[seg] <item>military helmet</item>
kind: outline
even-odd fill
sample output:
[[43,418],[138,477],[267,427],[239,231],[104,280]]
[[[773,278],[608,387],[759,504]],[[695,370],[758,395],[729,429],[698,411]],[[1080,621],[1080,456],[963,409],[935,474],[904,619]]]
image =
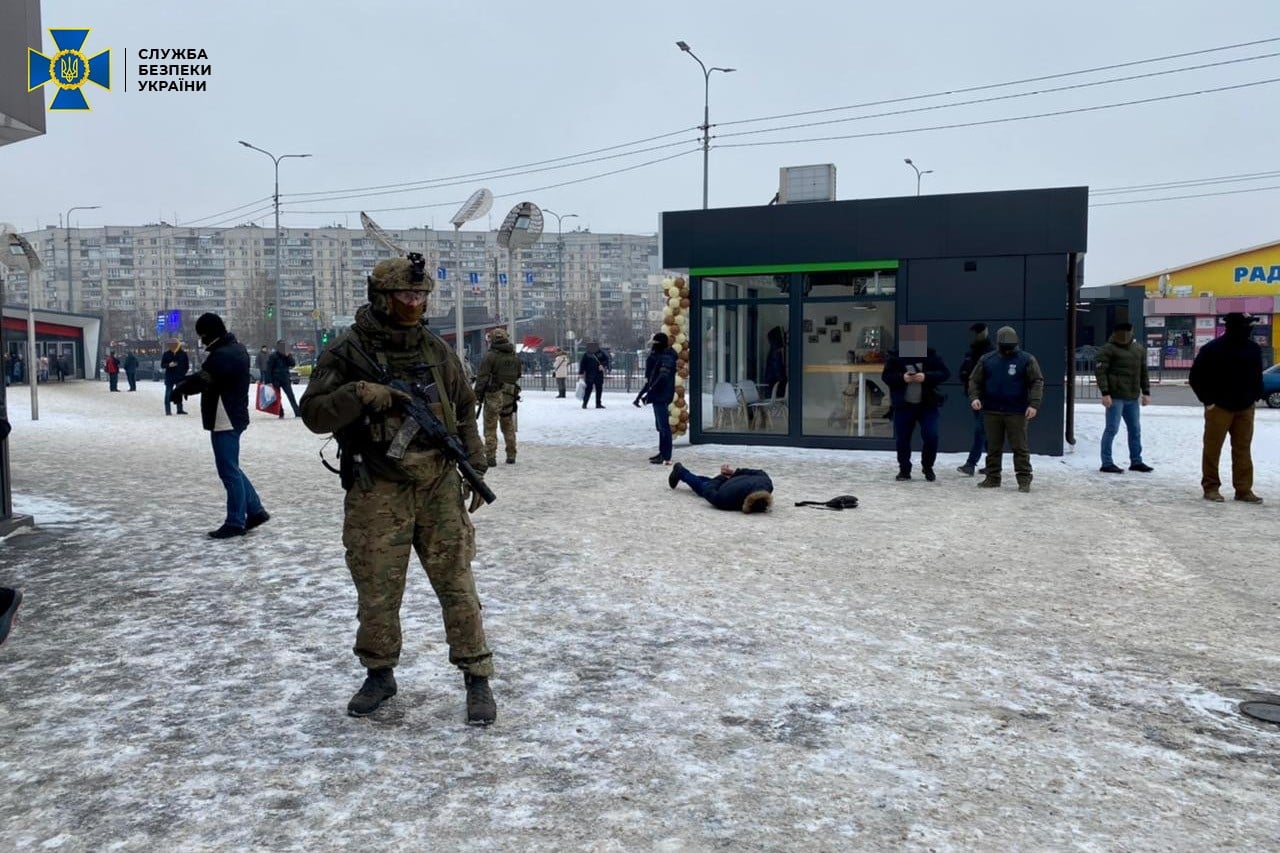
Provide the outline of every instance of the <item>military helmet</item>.
[[425,262],[421,255],[412,252],[408,258],[396,258],[380,261],[367,278],[369,293],[399,291],[411,291],[432,292],[435,282],[424,272]]

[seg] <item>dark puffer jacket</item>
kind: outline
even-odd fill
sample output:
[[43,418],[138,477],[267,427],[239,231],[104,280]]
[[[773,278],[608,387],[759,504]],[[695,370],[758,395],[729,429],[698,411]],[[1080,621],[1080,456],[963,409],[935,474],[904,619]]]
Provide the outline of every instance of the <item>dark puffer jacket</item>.
[[248,404],[250,380],[248,353],[232,334],[229,333],[209,346],[207,356],[200,371],[189,376],[175,386],[175,393],[185,396],[202,395],[201,404],[202,423],[205,430],[214,431],[219,403],[224,409],[233,428],[242,432],[250,422]]
[[712,479],[711,487],[704,493],[705,499],[718,509],[740,511],[747,497],[757,491],[773,492],[773,485],[768,474],[762,470],[757,469],[739,468],[730,476],[718,475]]
[[1110,396],[1122,400],[1131,400],[1150,395],[1146,348],[1127,333],[1115,332],[1098,352],[1095,370],[1095,375],[1098,391],[1103,396]]
[[1247,328],[1242,334],[1229,329],[1226,335],[1204,345],[1197,354],[1189,375],[1189,384],[1200,401],[1206,405],[1214,405],[1229,411],[1241,411],[1251,408],[1263,394],[1263,362],[1261,347],[1249,338]]

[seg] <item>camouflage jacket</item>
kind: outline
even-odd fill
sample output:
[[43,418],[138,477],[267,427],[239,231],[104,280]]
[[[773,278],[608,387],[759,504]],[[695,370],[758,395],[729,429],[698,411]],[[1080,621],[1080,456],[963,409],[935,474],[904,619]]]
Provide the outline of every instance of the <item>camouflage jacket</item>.
[[477,371],[476,384],[476,393],[497,393],[505,384],[516,384],[522,376],[521,364],[515,353],[514,346],[508,341],[496,342],[485,355]]
[[[386,412],[373,412],[360,401],[356,391],[358,380],[374,380],[374,369],[354,350],[353,343],[383,366],[395,378],[415,383],[430,383],[440,375],[439,402],[430,403],[432,411],[445,423],[456,422],[455,431],[467,449],[469,463],[482,473],[485,469],[485,452],[475,421],[476,400],[455,352],[424,326],[401,328],[381,323],[367,304],[357,311],[355,325],[321,354],[299,405],[303,421],[313,433],[335,433],[343,444],[343,453],[361,453],[370,477],[400,481],[411,479],[399,462],[386,457],[386,451],[403,424],[403,417],[394,405]],[[415,442],[409,449],[426,450]]]

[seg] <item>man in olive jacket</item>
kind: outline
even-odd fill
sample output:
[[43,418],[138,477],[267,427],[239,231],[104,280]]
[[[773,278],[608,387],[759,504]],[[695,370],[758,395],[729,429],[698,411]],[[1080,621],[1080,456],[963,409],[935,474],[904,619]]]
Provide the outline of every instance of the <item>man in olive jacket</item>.
[[476,378],[476,393],[483,401],[483,430],[487,465],[491,467],[497,464],[497,428],[500,423],[506,451],[506,464],[515,464],[517,448],[515,413],[520,389],[518,383],[522,375],[522,368],[506,328],[496,328],[490,334],[490,348],[481,361]]
[[1098,351],[1095,370],[1095,379],[1106,414],[1106,422],[1101,441],[1101,471],[1107,473],[1123,473],[1123,469],[1114,464],[1112,449],[1114,439],[1118,433],[1121,420],[1125,422],[1131,471],[1147,473],[1154,470],[1142,461],[1140,408],[1150,403],[1150,392],[1146,348],[1134,339],[1132,323],[1117,324],[1106,344]]
[[1003,326],[997,332],[997,350],[986,355],[976,363],[970,376],[968,394],[973,411],[983,411],[988,453],[984,479],[978,485],[982,488],[1000,488],[1003,448],[1007,437],[1013,452],[1014,468],[1020,492],[1029,492],[1032,478],[1027,426],[1029,421],[1035,418],[1043,400],[1044,380],[1042,370],[1034,356],[1020,349],[1018,336],[1012,327]]
[[368,278],[369,303],[358,308],[353,326],[322,353],[300,402],[302,422],[314,433],[335,433],[341,448],[342,485],[345,490],[343,540],[346,562],[356,588],[358,626],[354,651],[367,670],[367,678],[347,706],[351,716],[367,716],[398,691],[392,669],[398,664],[402,646],[400,611],[410,553],[416,551],[441,605],[450,662],[464,672],[468,725],[489,725],[496,717],[496,707],[487,679],[494,672],[470,561],[475,557],[475,531],[467,511],[478,509],[482,500],[465,486],[456,465],[418,431],[403,447],[401,433],[408,416],[400,409],[404,394],[376,381],[379,366],[393,377],[417,384],[435,416],[465,445],[470,463],[481,474],[487,467],[475,420],[476,399],[456,353],[421,322],[433,281],[426,276],[421,255],[379,261]]

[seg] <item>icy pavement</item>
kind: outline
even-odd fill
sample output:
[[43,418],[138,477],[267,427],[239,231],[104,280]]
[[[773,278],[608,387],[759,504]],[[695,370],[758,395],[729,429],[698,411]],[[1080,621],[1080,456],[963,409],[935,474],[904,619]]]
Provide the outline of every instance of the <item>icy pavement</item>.
[[[1171,406],[1143,412],[1149,475],[1097,475],[1101,407],[1082,408],[1077,454],[1036,459],[1035,492],[980,492],[943,456],[939,483],[894,483],[890,454],[676,444],[676,458],[707,472],[723,461],[769,469],[779,489],[771,516],[717,512],[644,461],[656,446],[650,416],[614,393],[603,412],[533,391],[522,406],[520,463],[490,473],[499,502],[478,512],[478,580],[497,666],[498,725],[482,731],[462,725],[462,678],[448,666],[438,608],[421,569],[410,569],[399,695],[372,719],[352,720],[343,711],[362,674],[352,653],[355,596],[341,557],[339,484],[316,457],[322,441],[294,421],[255,415],[242,458],[274,519],[247,538],[214,544],[202,535],[221,521],[222,494],[198,417],[163,417],[158,384],[111,396],[96,382],[42,388],[40,421],[27,422],[25,388],[10,390],[16,504],[36,515],[41,529],[0,542],[0,582],[25,588],[23,618],[0,656],[0,849],[117,850],[353,849],[431,850],[1270,849],[1279,837],[1280,728],[1251,723],[1233,711],[1239,699],[1280,687],[1275,625],[1280,608],[1280,411],[1260,410],[1254,445],[1262,507],[1198,499],[1199,412]],[[855,493],[863,506],[843,513],[792,507],[792,501]]]

